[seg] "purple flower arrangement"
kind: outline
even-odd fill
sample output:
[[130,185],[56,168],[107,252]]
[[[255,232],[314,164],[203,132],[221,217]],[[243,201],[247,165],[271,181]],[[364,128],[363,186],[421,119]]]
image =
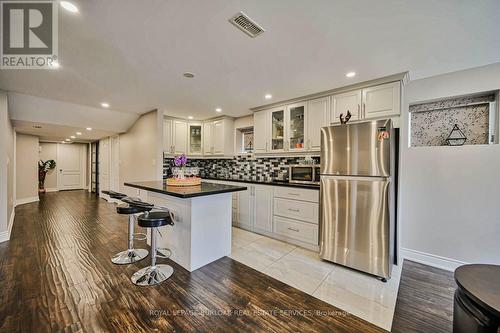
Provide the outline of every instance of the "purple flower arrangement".
[[177,156],[174,159],[174,165],[177,167],[185,167],[187,163],[187,156],[184,154]]

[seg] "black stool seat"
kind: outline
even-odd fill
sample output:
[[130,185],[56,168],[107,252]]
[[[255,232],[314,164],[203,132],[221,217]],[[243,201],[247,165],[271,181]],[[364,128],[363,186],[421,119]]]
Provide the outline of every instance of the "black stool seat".
[[123,198],[122,201],[130,205],[131,206],[137,207],[143,209],[143,211],[150,211],[153,209],[154,205],[149,203],[137,200],[132,199],[134,198],[127,197],[125,198]]
[[122,193],[117,192],[109,190],[110,191],[102,191],[102,193],[109,195],[111,198],[116,199],[121,199],[126,197],[128,195],[126,195]]
[[143,214],[138,217],[138,225],[145,228],[154,228],[163,226],[168,225],[175,225],[169,213],[167,212],[157,211],[155,212],[151,212]]
[[141,207],[128,205],[129,204],[121,204],[123,205],[118,205],[116,208],[116,210],[118,214],[128,214],[126,215],[141,213],[147,211],[147,209]]

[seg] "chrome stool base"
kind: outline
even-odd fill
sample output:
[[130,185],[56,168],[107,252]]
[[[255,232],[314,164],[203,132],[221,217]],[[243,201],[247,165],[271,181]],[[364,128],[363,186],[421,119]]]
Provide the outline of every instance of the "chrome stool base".
[[114,264],[122,265],[134,263],[139,261],[147,257],[149,252],[145,249],[133,249],[129,250],[126,250],[119,253],[114,256],[111,260]]
[[164,281],[171,277],[174,271],[170,265],[160,264],[153,266],[148,266],[140,270],[133,274],[131,280],[135,285],[144,286],[148,286],[155,285]]

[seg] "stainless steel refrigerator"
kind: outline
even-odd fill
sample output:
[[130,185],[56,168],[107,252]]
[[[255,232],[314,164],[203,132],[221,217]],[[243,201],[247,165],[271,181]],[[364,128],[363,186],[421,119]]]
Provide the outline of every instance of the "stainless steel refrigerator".
[[391,120],[379,120],[363,123],[324,127],[321,131],[321,191],[320,258],[378,276],[384,281],[391,276],[394,251],[394,224],[395,219],[394,198],[394,175],[396,155],[395,148],[395,135]]

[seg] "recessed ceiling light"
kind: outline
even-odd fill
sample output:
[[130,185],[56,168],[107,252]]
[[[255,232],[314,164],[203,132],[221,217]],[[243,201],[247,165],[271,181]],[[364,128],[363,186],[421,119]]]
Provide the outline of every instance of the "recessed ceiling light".
[[73,136],[70,136],[71,139],[75,139],[77,137]]
[[265,99],[271,99],[272,97],[272,95],[271,94],[267,94],[263,97],[265,97]]
[[188,116],[188,119],[193,119],[193,116]]
[[91,127],[87,127],[86,130],[88,131],[92,131],[92,128]]
[[217,112],[222,112],[222,108],[219,107],[214,110]]
[[70,142],[68,141],[72,141],[70,139],[66,138],[65,141]]
[[83,134],[80,132],[76,132],[76,136],[77,135],[79,136]]
[[77,13],[79,11],[77,6],[70,2],[66,1],[61,1],[60,3],[63,8],[68,11],[72,13]]
[[344,75],[348,78],[351,78],[355,76],[357,74],[354,72],[349,72]]
[[109,103],[104,102],[100,104],[102,105],[101,106],[104,108],[109,108],[110,104],[109,106]]
[[183,76],[187,78],[194,78],[195,74],[190,72],[186,72],[182,74],[184,75]]
[[63,144],[67,143],[65,141],[61,141],[62,145]]

